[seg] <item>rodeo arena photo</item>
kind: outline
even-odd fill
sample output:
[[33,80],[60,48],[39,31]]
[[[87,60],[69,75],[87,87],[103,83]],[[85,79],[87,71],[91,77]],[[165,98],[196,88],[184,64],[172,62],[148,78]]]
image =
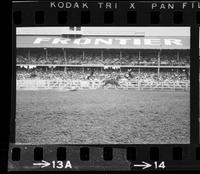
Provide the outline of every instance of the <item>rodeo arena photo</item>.
[[16,143],[21,144],[185,144],[190,143],[190,30],[188,27],[42,27],[34,28],[28,27],[26,28],[17,28],[16,41]]

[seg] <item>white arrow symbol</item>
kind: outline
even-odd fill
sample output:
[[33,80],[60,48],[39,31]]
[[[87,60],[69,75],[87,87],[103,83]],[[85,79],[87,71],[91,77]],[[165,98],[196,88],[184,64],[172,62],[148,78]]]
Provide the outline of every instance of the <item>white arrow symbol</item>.
[[145,169],[151,167],[152,165],[143,161],[141,162],[144,164],[134,164],[134,167],[144,167],[141,169]]
[[38,165],[42,167],[40,168],[43,168],[49,166],[51,164],[49,162],[42,160],[42,163],[33,163],[33,165]]

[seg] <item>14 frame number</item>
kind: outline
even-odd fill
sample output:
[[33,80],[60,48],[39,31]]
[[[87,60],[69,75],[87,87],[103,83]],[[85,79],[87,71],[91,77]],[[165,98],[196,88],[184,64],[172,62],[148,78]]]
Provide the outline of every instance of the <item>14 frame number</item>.
[[155,169],[161,168],[164,169],[166,167],[164,161],[163,161],[160,163],[159,164],[156,160],[154,163]]

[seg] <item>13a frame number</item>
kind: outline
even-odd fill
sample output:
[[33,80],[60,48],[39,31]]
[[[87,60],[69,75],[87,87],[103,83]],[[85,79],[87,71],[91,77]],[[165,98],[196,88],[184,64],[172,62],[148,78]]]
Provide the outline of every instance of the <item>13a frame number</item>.
[[62,162],[64,161],[52,161],[52,167],[55,168],[61,169],[64,168],[72,168],[72,166],[70,162],[71,161]]

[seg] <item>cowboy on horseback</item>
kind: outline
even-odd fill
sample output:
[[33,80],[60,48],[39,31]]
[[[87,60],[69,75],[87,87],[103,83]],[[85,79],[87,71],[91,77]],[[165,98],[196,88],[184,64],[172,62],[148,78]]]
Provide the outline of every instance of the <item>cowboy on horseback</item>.
[[120,79],[122,78],[118,75],[116,76],[112,74],[109,78],[103,80],[104,85],[103,83],[102,87],[103,87],[107,85],[108,84],[115,85],[116,87],[120,87],[119,83],[119,79]]

